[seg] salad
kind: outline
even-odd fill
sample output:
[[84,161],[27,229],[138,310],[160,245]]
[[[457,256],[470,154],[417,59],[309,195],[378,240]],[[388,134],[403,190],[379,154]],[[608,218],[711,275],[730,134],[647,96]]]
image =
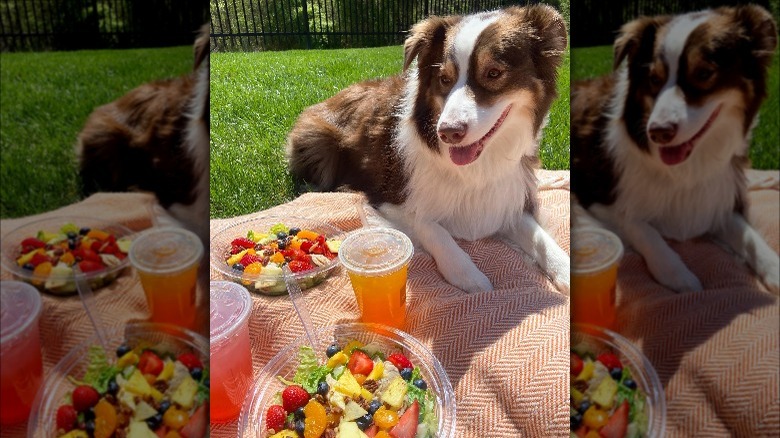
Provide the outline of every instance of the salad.
[[111,363],[100,346],[92,346],[89,350],[89,364],[85,374],[80,380],[68,375],[69,380],[76,386],[56,412],[57,438],[107,438],[114,437],[137,438],[155,438],[159,437],[178,438],[200,438],[206,435],[208,424],[209,373],[195,353],[187,352],[175,356],[140,345],[132,349],[123,343],[116,351],[117,359]]
[[[21,241],[15,261],[18,266],[29,273],[30,281],[35,287],[42,287],[52,292],[75,292],[74,270],[76,266],[85,274],[101,271],[121,265],[127,256],[132,241],[128,237],[117,238],[111,233],[95,228],[79,227],[72,223],[67,223],[57,231],[39,230],[35,236],[30,236]],[[97,288],[114,280],[119,272],[115,272],[91,279],[91,286]]]
[[328,239],[325,235],[309,230],[292,227],[279,223],[266,230],[249,230],[245,236],[238,237],[232,240],[230,251],[223,257],[232,275],[240,279],[243,284],[260,292],[285,292],[286,288],[283,278],[282,267],[286,265],[294,274],[312,272],[312,276],[303,278],[302,288],[307,288],[319,283],[327,276],[327,272],[316,272],[315,268],[330,266],[336,258],[341,242],[340,240]]
[[326,349],[327,361],[320,365],[313,350],[306,346],[300,348],[299,365],[291,382],[279,377],[286,387],[279,392],[265,414],[266,436],[273,438],[360,438],[365,437],[388,438],[424,438],[437,436],[438,421],[435,409],[436,397],[429,389],[418,368],[403,354],[397,351],[386,357],[375,344],[365,345],[354,339],[342,347],[334,343]]
[[648,419],[646,409],[646,395],[634,379],[628,366],[624,366],[616,354],[610,351],[604,351],[596,356],[582,349],[579,351],[571,351],[571,372],[570,405],[571,437],[608,438],[641,437],[646,436],[648,428]]

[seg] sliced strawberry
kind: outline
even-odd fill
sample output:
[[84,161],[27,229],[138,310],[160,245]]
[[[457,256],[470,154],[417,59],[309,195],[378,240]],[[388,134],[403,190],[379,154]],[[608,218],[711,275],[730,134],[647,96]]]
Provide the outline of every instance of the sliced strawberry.
[[598,431],[602,438],[624,438],[627,432],[629,411],[629,404],[625,399],[622,404],[618,407],[609,419],[606,425],[605,425]]
[[356,374],[361,374],[366,376],[370,374],[373,369],[374,364],[370,357],[363,352],[359,350],[355,350],[350,357],[347,367],[353,375]]
[[392,353],[386,360],[390,361],[399,371],[405,368],[413,369],[413,365],[409,359],[401,353]]
[[30,261],[30,262],[33,266],[37,266],[42,263],[51,261],[49,257],[47,255],[39,253],[35,253]]
[[253,248],[255,245],[254,241],[251,240],[243,237],[241,237],[234,239],[231,243],[231,245],[242,246],[240,247],[249,248]]
[[26,238],[21,242],[21,246],[26,247],[39,248],[43,248],[47,245],[42,241],[36,238]]
[[100,253],[104,242],[95,240],[90,245],[90,250],[94,251],[96,253]]
[[203,369],[203,365],[198,356],[193,353],[181,353],[177,358],[177,360],[187,367],[190,372],[195,368],[199,368]]
[[370,438],[374,438],[379,431],[379,427],[375,424],[370,427],[363,432]]
[[262,263],[262,257],[261,257],[256,254],[245,254],[241,259],[239,263],[241,263],[244,267],[248,266],[253,263],[258,262]]
[[572,352],[570,362],[570,371],[572,376],[578,376],[582,370],[584,366],[584,364],[582,360],[576,353]]
[[88,385],[81,385],[74,389],[72,396],[73,407],[79,412],[83,412],[96,405],[100,398],[100,394],[92,387]]
[[83,260],[89,260],[97,262],[102,262],[101,258],[97,252],[91,249],[84,249],[82,250],[83,256]]
[[100,252],[106,254],[116,254],[116,253],[120,252],[118,245],[115,243],[107,242],[102,247]]
[[589,431],[589,429],[586,425],[582,424],[579,428],[574,431],[574,434],[579,438],[585,438]]
[[242,246],[238,245],[232,245],[230,254],[233,255],[237,254],[246,249]]
[[156,377],[161,373],[164,367],[164,364],[161,358],[151,350],[146,350],[141,354],[137,367],[141,372],[143,374],[150,374]]
[[301,272],[313,269],[315,267],[312,263],[305,261],[293,260],[288,263],[289,267],[292,272]]
[[182,438],[199,438],[207,436],[208,419],[207,414],[208,405],[206,404],[200,406],[190,418],[187,424],[179,431]]
[[618,357],[614,353],[606,352],[601,354],[597,357],[597,361],[601,362],[609,371],[615,368],[623,369],[622,365]]
[[398,423],[391,429],[389,433],[392,438],[414,438],[417,430],[419,413],[419,405],[416,399],[413,403],[404,413],[399,419]]
[[83,260],[77,264],[81,271],[85,273],[89,272],[98,271],[104,268],[102,262],[98,262],[90,260]]

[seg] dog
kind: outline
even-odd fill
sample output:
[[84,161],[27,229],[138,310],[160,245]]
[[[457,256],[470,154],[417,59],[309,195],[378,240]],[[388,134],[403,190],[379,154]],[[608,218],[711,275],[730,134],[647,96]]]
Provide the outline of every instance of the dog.
[[534,172],[538,165],[537,150],[547,114],[556,95],[556,76],[567,42],[567,28],[559,13],[547,5],[536,5],[462,16],[431,17],[413,26],[404,46],[403,72],[397,76],[354,84],[327,100],[304,110],[288,135],[287,156],[292,174],[322,190],[344,189],[364,192],[368,200],[384,217],[406,233],[432,255],[441,274],[451,284],[468,292],[492,290],[492,284],[453,239],[475,240],[496,235],[509,239],[536,260],[560,290],[569,293],[569,257],[537,222],[537,183]]
[[652,276],[660,283],[678,292],[703,290],[702,284],[664,240],[684,241],[698,236],[712,235],[743,257],[771,291],[778,293],[780,269],[778,256],[745,219],[747,196],[745,170],[750,135],[766,93],[767,71],[777,43],[777,29],[773,17],[761,7],[750,5],[715,9],[675,16],[642,17],[624,25],[614,44],[614,71],[611,75],[578,83],[572,87],[572,182],[571,187],[578,201],[594,218],[615,231],[643,257]]
[[84,194],[88,195],[97,191],[121,191],[138,190],[153,192],[164,210],[155,212],[161,224],[183,226],[197,234],[208,248],[209,186],[209,25],[203,25],[194,45],[194,68],[190,74],[176,78],[152,82],[139,86],[115,101],[97,108],[89,117],[78,137],[76,148]]

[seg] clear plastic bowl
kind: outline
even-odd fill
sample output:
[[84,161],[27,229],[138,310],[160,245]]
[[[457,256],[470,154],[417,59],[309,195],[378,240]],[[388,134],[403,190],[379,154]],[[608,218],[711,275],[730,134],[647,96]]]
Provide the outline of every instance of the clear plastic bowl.
[[[28,426],[27,438],[56,437],[56,413],[59,406],[66,402],[66,397],[77,387],[67,378],[70,376],[79,380],[86,373],[89,362],[88,351],[92,345],[101,345],[96,334],[69,352],[49,373],[34,402]],[[173,325],[150,323],[129,323],[122,329],[109,330],[107,342],[111,351],[106,352],[110,362],[116,359],[115,349],[125,342],[131,347],[139,342],[150,343],[154,349],[175,354],[186,352],[195,352],[206,367],[209,362],[209,342],[199,334]]]
[[665,391],[653,366],[643,353],[631,342],[619,334],[607,329],[588,324],[572,324],[571,346],[578,351],[585,350],[593,354],[598,354],[604,351],[612,351],[617,355],[624,366],[628,366],[636,383],[646,396],[646,401],[648,424],[647,437],[661,437],[665,436],[666,414]]
[[[76,293],[75,274],[72,273],[66,276],[57,276],[53,274],[46,277],[34,276],[33,271],[24,269],[17,264],[16,260],[20,255],[20,246],[22,241],[27,238],[36,236],[39,231],[58,232],[62,226],[68,223],[72,223],[80,228],[87,227],[93,229],[99,229],[113,235],[117,239],[132,235],[133,231],[122,225],[94,218],[71,216],[49,218],[27,223],[11,231],[3,236],[1,261],[3,268],[10,272],[14,277],[31,284],[42,291],[57,295],[67,295]],[[95,289],[108,285],[123,273],[130,265],[129,257],[125,257],[118,265],[84,274],[91,287]],[[56,286],[46,286],[46,279],[55,280]]]
[[[265,233],[274,225],[281,223],[287,226],[310,230],[323,235],[328,239],[334,239],[343,240],[346,236],[344,231],[315,219],[289,216],[260,216],[237,223],[224,228],[216,233],[210,242],[210,260],[211,268],[217,271],[226,279],[243,285],[251,292],[269,295],[282,295],[287,293],[286,285],[281,274],[275,274],[269,275],[262,272],[252,275],[233,270],[226,262],[231,249],[231,243],[235,238],[246,237],[249,230]],[[332,273],[339,265],[338,256],[327,264],[304,272],[295,273],[294,276],[302,289],[310,288],[320,283]]]
[[[429,388],[436,397],[436,411],[439,425],[437,438],[455,438],[456,420],[456,404],[454,391],[443,367],[428,349],[419,341],[405,332],[384,325],[354,323],[326,327],[318,330],[316,335],[321,345],[313,348],[323,363],[326,359],[325,350],[329,344],[335,341],[342,345],[351,340],[358,340],[366,344],[372,342],[378,344],[387,355],[400,351],[409,358],[414,365],[419,368]],[[243,405],[238,431],[239,437],[251,437],[258,438],[267,436],[265,414],[275,395],[285,389],[278,376],[292,380],[298,365],[298,352],[301,346],[310,345],[308,340],[305,336],[295,340],[272,358],[259,374]]]

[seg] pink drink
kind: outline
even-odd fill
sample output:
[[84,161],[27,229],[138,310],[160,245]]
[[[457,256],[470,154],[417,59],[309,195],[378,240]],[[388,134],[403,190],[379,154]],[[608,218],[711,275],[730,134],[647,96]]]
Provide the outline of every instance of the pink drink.
[[43,371],[41,349],[38,323],[42,308],[39,292],[33,287],[24,283],[13,281],[3,281],[0,286],[0,424],[5,425],[17,424],[27,420],[36,394],[41,384]]
[[248,319],[252,306],[252,300],[245,288],[235,283],[222,281],[212,281],[210,285],[210,417],[214,423],[231,421],[238,417],[245,397],[251,384],[253,374],[249,335]]

